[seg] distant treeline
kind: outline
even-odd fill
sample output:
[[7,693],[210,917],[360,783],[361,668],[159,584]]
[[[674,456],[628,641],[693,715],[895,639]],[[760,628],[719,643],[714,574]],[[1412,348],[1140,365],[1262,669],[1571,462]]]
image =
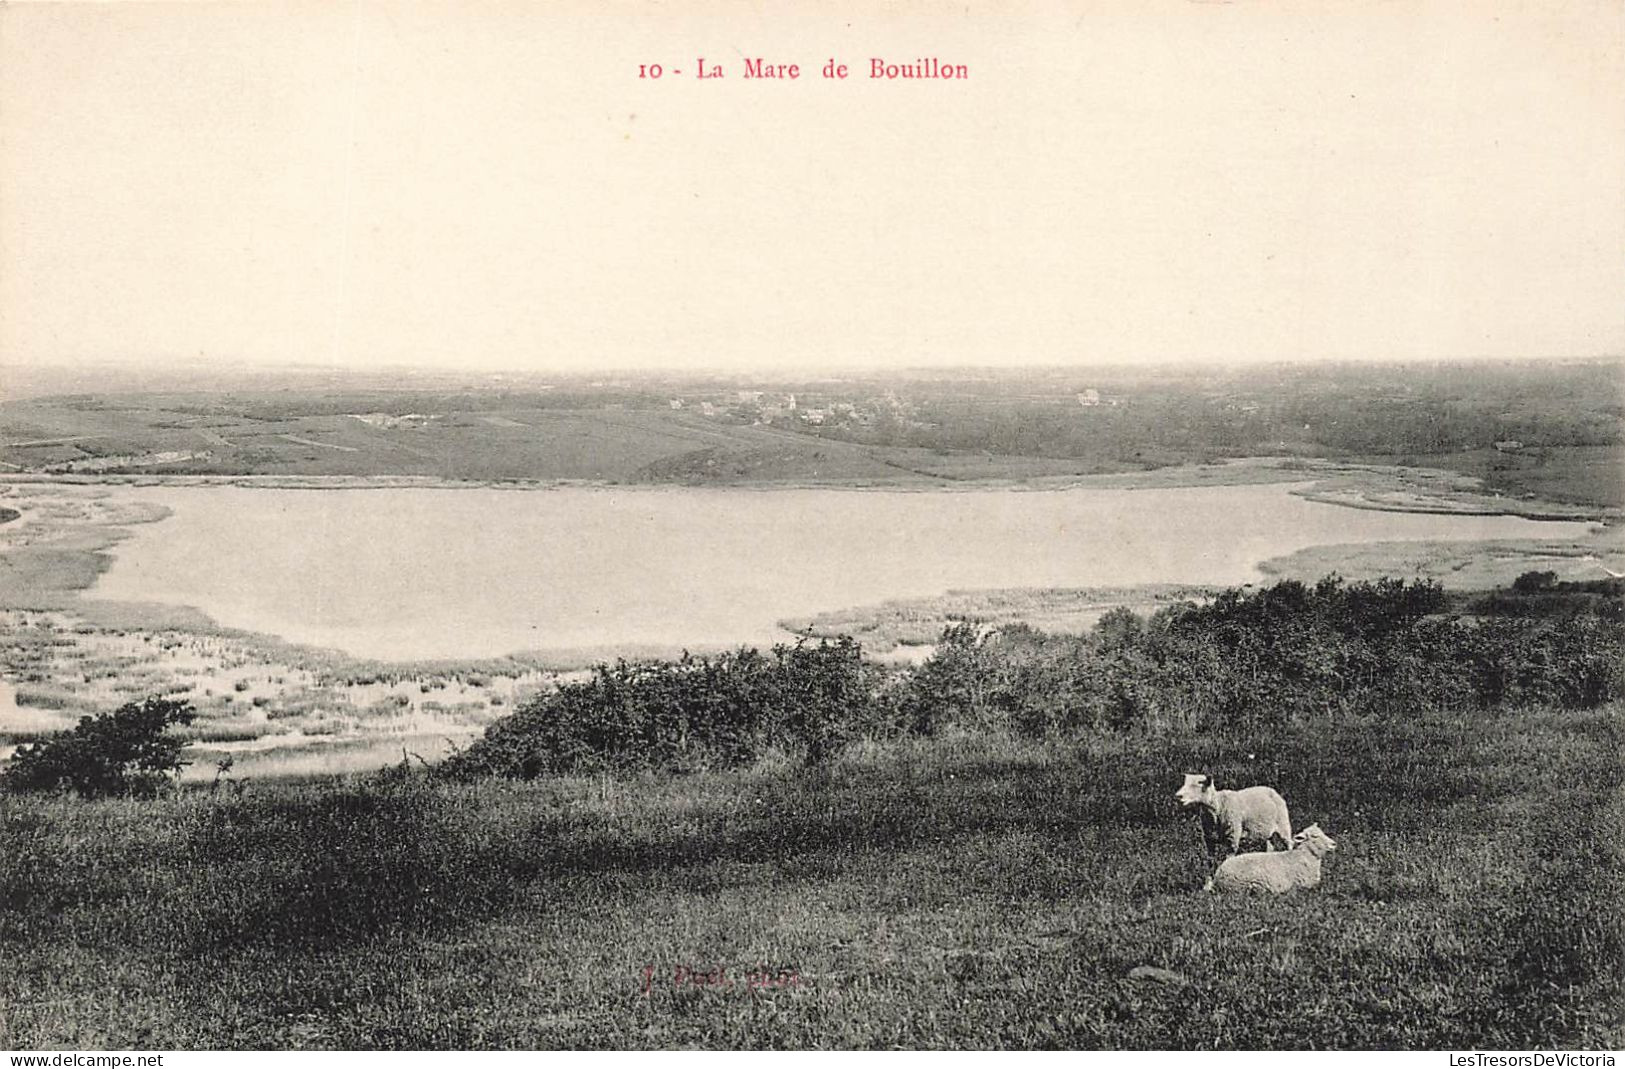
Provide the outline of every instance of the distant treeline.
[[850,637],[673,661],[601,664],[590,678],[535,697],[440,767],[453,777],[493,774],[530,778],[548,774],[636,768],[689,769],[743,764],[776,750],[818,765],[859,738],[886,739],[960,731],[1063,737],[1139,732],[1250,733],[1325,719],[1410,716],[1440,710],[1493,712],[1527,705],[1584,710],[1625,696],[1625,584],[1531,582],[1462,608],[1431,580],[1346,583],[1332,576],[1312,586],[1288,580],[1258,591],[1230,590],[1205,603],[1182,602],[1143,618],[1125,609],[1112,610],[1087,635],[1053,635],[1019,624],[989,632],[967,623],[948,628],[931,658],[911,670],[867,663]]

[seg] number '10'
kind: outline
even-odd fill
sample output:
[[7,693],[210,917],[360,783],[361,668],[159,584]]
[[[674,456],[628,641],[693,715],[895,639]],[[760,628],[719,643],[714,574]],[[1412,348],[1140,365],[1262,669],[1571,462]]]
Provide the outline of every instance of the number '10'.
[[646,78],[659,79],[663,74],[663,67],[659,64],[639,64],[639,78]]

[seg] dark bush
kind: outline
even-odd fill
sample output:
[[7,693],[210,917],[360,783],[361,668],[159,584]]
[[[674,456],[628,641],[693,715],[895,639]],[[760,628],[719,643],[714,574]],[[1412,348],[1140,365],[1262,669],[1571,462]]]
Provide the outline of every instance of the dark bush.
[[591,678],[535,697],[495,724],[472,747],[441,764],[442,773],[454,776],[491,773],[530,778],[545,774],[613,769],[726,767],[748,762],[774,746],[801,754],[809,764],[823,763],[851,736],[882,721],[878,669],[863,661],[858,643],[844,636],[837,640],[776,646],[767,654],[748,648],[707,658],[688,655],[676,662],[619,662],[595,667]]
[[1557,576],[1555,571],[1529,571],[1521,574],[1513,581],[1512,588],[1516,593],[1533,593],[1553,588],[1557,582]]
[[188,702],[153,697],[123,705],[114,712],[82,718],[74,728],[19,748],[0,774],[0,784],[14,791],[48,791],[70,789],[85,798],[121,796],[151,797],[186,765],[179,757],[187,741],[165,733],[168,726],[191,724],[196,716]]

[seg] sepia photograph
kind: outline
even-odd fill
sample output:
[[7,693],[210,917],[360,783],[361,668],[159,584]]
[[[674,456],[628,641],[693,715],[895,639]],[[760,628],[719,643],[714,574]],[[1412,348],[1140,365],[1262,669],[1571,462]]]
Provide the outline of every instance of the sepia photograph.
[[[0,1045],[14,1066],[175,1066],[186,1052],[736,1050],[1449,1051],[1451,1066],[1614,1066],[1625,1041],[1625,17],[1620,0],[1010,0],[784,0],[280,0],[50,3],[0,2]],[[125,1062],[65,1061],[66,1052],[127,1052]]]

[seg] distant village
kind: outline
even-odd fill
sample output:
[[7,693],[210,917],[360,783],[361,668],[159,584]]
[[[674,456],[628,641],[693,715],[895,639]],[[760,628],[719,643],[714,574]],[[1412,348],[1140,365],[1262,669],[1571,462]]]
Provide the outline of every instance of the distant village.
[[[812,428],[821,427],[868,427],[889,421],[908,426],[935,426],[931,421],[919,419],[919,406],[888,391],[875,397],[854,401],[804,403],[795,393],[750,389],[740,389],[727,393],[710,394],[703,397],[671,397],[668,402],[670,409],[695,413],[703,417],[760,425]],[[1115,407],[1123,403],[1120,398],[1102,396],[1100,390],[1089,388],[1075,394],[1076,404],[1087,408],[1101,406]]]
[[776,393],[760,390],[740,389],[727,396],[718,394],[705,399],[674,397],[669,400],[670,409],[691,411],[708,418],[724,418],[758,425],[797,424],[815,426],[847,424],[859,426],[873,425],[882,412],[904,417],[911,407],[889,392],[882,398],[862,403],[843,402],[817,405],[800,404],[795,393]]

